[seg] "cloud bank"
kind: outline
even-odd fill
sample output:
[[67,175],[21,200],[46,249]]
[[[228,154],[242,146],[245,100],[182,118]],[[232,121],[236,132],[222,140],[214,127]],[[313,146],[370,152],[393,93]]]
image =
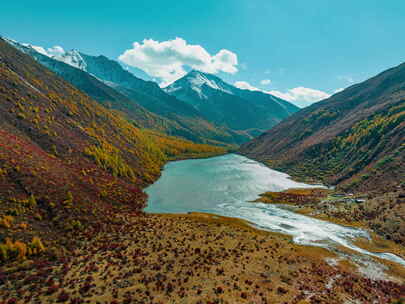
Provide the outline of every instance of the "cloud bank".
[[253,86],[247,82],[245,81],[236,81],[234,84],[235,87],[242,89],[253,91],[261,91],[266,93],[266,92],[260,89]]
[[138,68],[144,71],[151,76],[161,80],[161,86],[165,86],[178,79],[186,74],[186,68],[196,69],[208,73],[215,74],[222,72],[234,74],[238,71],[237,67],[238,63],[237,55],[229,50],[222,49],[217,53],[213,55],[209,54],[202,46],[189,44],[183,38],[175,38],[177,39],[159,42],[152,39],[144,39],[142,43],[134,42],[132,48],[127,50],[117,58],[130,66]]
[[304,107],[308,106],[313,103],[327,98],[332,95],[319,90],[309,88],[301,87],[297,87],[288,90],[287,92],[282,92],[275,90],[268,91],[269,93],[275,96],[286,100],[291,102],[300,107]]
[[294,104],[299,107],[305,107],[315,102],[322,100],[331,96],[331,94],[318,90],[309,88],[301,87],[292,88],[285,92],[274,90],[267,91],[253,86],[247,82],[243,81],[238,81],[233,84],[237,87],[241,89],[245,89],[253,91],[260,91],[264,93],[270,94],[288,101]]

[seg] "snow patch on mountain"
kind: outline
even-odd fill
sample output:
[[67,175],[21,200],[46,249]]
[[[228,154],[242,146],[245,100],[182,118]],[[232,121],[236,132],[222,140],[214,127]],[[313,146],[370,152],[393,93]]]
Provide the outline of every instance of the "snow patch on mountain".
[[73,49],[69,51],[64,51],[62,47],[58,46],[46,49],[40,46],[36,46],[28,43],[21,43],[17,41],[6,38],[2,38],[7,42],[18,49],[28,54],[33,51],[56,60],[63,62],[81,70],[86,71],[87,64],[83,58],[78,50]]
[[193,70],[181,80],[174,83],[163,89],[169,94],[177,91],[187,87],[196,92],[201,99],[207,99],[207,97],[204,93],[204,86],[230,94],[234,94],[231,90],[228,85],[218,78],[217,77]]
[[87,65],[85,61],[78,51],[74,49],[73,49],[62,54],[53,56],[51,58],[58,60],[84,71],[86,71]]
[[214,89],[226,92],[227,93],[232,94],[232,92],[223,87],[220,83],[218,83],[214,80],[213,79],[209,79],[206,74],[198,73],[193,74],[196,76],[192,77],[191,76],[190,83],[191,83],[193,88],[200,88],[204,85],[206,85]]

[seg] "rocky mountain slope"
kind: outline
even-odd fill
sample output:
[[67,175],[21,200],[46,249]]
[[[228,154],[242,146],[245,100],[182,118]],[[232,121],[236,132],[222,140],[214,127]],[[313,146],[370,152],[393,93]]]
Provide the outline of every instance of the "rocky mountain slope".
[[309,177],[331,184],[336,184],[343,188],[361,191],[395,191],[398,186],[404,186],[405,166],[404,158],[405,152],[404,140],[405,136],[405,62],[361,83],[351,86],[343,91],[298,112],[279,124],[268,132],[241,147],[240,152],[250,157],[265,161],[273,167],[286,171],[294,176]]
[[257,135],[270,128],[282,120],[298,110],[298,107],[286,101],[271,95],[256,91],[243,90],[235,87],[223,81],[219,77],[194,70],[164,89],[168,93],[189,104],[202,113],[206,119],[220,125],[226,126],[235,130],[242,130]]

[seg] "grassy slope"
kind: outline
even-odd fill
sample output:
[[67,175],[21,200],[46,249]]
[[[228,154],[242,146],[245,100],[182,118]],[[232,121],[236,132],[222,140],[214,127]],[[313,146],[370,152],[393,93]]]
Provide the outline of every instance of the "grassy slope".
[[404,151],[403,140],[405,133],[405,63],[360,84],[355,85],[321,102],[302,110],[281,123],[266,134],[242,146],[241,152],[246,155],[266,161],[273,167],[284,170],[297,177],[311,177],[329,183],[338,185],[348,190],[367,191],[395,191],[404,175]]
[[329,183],[340,183],[340,187],[346,190],[371,191],[382,191],[395,190],[400,183],[405,173],[404,163],[405,147],[400,141],[405,137],[405,106],[404,102],[395,104],[384,110],[358,122],[340,135],[326,143],[312,146],[303,153],[301,159],[288,161],[281,165],[294,175],[299,176],[310,176],[314,178],[321,178]]

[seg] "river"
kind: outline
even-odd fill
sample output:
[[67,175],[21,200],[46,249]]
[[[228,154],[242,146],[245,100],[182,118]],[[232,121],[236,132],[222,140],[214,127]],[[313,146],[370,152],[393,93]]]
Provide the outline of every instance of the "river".
[[357,258],[368,264],[370,259],[363,258],[372,256],[396,262],[405,266],[405,260],[391,253],[372,253],[353,245],[353,240],[360,237],[369,238],[368,234],[365,230],[335,224],[299,214],[289,210],[282,206],[262,203],[250,203],[262,193],[268,191],[280,191],[290,188],[306,188],[315,186],[293,181],[287,174],[273,170],[260,163],[236,154],[228,154],[221,156],[204,159],[195,159],[171,162],[166,165],[160,179],[145,190],[149,196],[148,205],[145,211],[152,213],[176,213],[203,212],[242,219],[261,229],[287,234],[292,236],[295,243],[306,245],[317,246],[336,250],[341,246],[348,248],[358,253]]

